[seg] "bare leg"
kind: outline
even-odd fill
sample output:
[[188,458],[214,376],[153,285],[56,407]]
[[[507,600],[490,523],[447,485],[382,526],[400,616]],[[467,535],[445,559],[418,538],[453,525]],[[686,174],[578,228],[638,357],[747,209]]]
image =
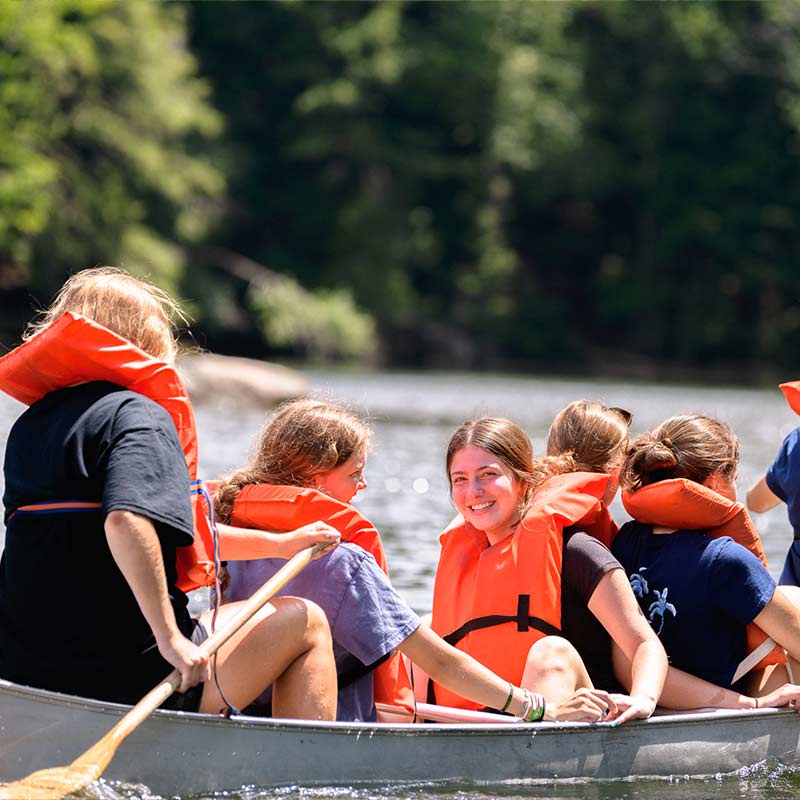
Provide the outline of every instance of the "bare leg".
[[[248,704],[273,683],[273,712],[275,717],[332,720],[336,717],[337,682],[329,626],[322,610],[313,602],[293,597],[281,597],[273,600],[222,647],[217,654],[217,679],[228,701],[240,709]],[[205,684],[200,707],[202,713],[216,713],[226,705],[212,679]],[[241,606],[238,602],[221,606],[217,618],[218,628]],[[202,623],[210,630],[211,611],[201,617]]]
[[549,701],[557,703],[581,688],[594,688],[581,657],[572,645],[565,639],[555,636],[547,636],[535,642],[529,651],[520,686],[532,689],[541,694]]
[[[788,665],[772,665],[753,673],[748,680],[747,688],[752,696],[762,696],[786,683],[797,683],[800,679],[800,663],[789,655]],[[800,608],[800,587],[788,585],[777,587],[782,595],[790,600],[795,607]]]

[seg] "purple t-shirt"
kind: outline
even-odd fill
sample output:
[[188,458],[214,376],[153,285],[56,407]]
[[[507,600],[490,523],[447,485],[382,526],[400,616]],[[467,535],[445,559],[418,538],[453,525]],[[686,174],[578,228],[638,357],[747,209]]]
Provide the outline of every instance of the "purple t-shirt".
[[[331,553],[310,563],[280,591],[279,595],[303,597],[313,601],[322,608],[329,622],[333,639],[333,650],[339,678],[360,673],[364,665],[374,664],[392,652],[420,626],[420,620],[394,588],[371,554],[354,544],[343,543]],[[226,593],[226,600],[242,600],[249,597],[286,562],[280,559],[257,559],[259,560],[229,562],[230,586]],[[373,676],[370,672],[339,688],[337,715],[338,721],[376,721],[373,687]]]

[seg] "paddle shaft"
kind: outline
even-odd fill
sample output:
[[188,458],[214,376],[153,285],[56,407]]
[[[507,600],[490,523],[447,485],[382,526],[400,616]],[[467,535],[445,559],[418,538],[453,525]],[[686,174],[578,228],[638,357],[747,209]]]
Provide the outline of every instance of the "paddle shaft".
[[[317,544],[296,554],[247,600],[243,602],[242,607],[220,628],[199,646],[210,657],[248,622],[267,602],[308,564],[318,554],[328,548],[329,544]],[[181,682],[180,672],[176,669],[146,695],[93,747],[77,760],[81,760],[88,754],[108,742],[114,742],[114,749],[177,689]]]
[[[419,718],[438,722],[462,724],[497,724],[501,725],[520,724],[524,721],[517,717],[489,712],[483,712],[425,703],[415,702],[415,713]],[[394,714],[399,716],[408,715],[405,710],[393,705],[376,702],[376,707],[379,712],[389,715]]]

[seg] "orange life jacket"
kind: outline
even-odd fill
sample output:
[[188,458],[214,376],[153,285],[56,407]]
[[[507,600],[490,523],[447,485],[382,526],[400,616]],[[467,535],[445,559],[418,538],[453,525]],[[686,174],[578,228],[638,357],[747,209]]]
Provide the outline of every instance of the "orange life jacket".
[[780,384],[780,387],[789,405],[796,414],[800,415],[800,381],[793,381]]
[[108,381],[148,397],[166,410],[174,422],[192,483],[192,506],[194,518],[195,537],[193,545],[177,548],[176,555],[179,588],[186,592],[214,582],[213,542],[207,515],[208,510],[202,488],[196,480],[198,452],[194,415],[188,396],[180,378],[174,368],[148,354],[110,330],[83,316],[68,311],[52,324],[0,359],[0,389],[24,404],[30,405],[54,390],[94,381]]
[[[640,523],[678,530],[699,530],[712,537],[728,536],[752,552],[767,568],[767,560],[760,537],[744,505],[740,502],[731,500],[698,483],[685,479],[670,479],[657,482],[641,488],[634,492],[627,490],[622,493],[622,502],[629,514]],[[747,640],[748,652],[752,652],[769,637],[752,622],[747,628]],[[753,668],[761,669],[771,664],[786,663],[786,655],[781,646],[777,646]]]
[[[537,488],[529,508],[513,533],[491,546],[484,534],[458,516],[439,538],[442,547],[434,588],[432,628],[448,642],[472,656],[501,677],[519,686],[530,647],[543,636],[561,633],[561,573],[564,528],[579,524],[585,526],[600,524],[608,512],[601,499],[609,481],[609,475],[577,472],[553,477]],[[474,710],[481,707],[432,681],[429,685],[429,702]]]
[[[323,521],[340,531],[343,540],[357,545],[373,555],[379,567],[388,575],[388,570],[384,551],[378,530],[352,506],[341,502],[315,489],[284,485],[257,484],[245,486],[235,499],[230,524],[272,531],[289,531],[317,521]],[[373,670],[374,701],[403,708],[408,719],[413,718],[414,710],[413,690],[400,653],[395,652]],[[403,721],[395,716],[394,721]]]

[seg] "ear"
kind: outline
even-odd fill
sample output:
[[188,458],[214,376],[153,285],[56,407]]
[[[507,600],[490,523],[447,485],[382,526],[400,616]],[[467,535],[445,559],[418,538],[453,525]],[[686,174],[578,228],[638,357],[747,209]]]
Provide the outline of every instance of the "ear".
[[703,483],[703,485],[720,495],[734,501],[736,500],[736,490],[734,481],[730,477],[725,475],[720,471],[714,471]]

